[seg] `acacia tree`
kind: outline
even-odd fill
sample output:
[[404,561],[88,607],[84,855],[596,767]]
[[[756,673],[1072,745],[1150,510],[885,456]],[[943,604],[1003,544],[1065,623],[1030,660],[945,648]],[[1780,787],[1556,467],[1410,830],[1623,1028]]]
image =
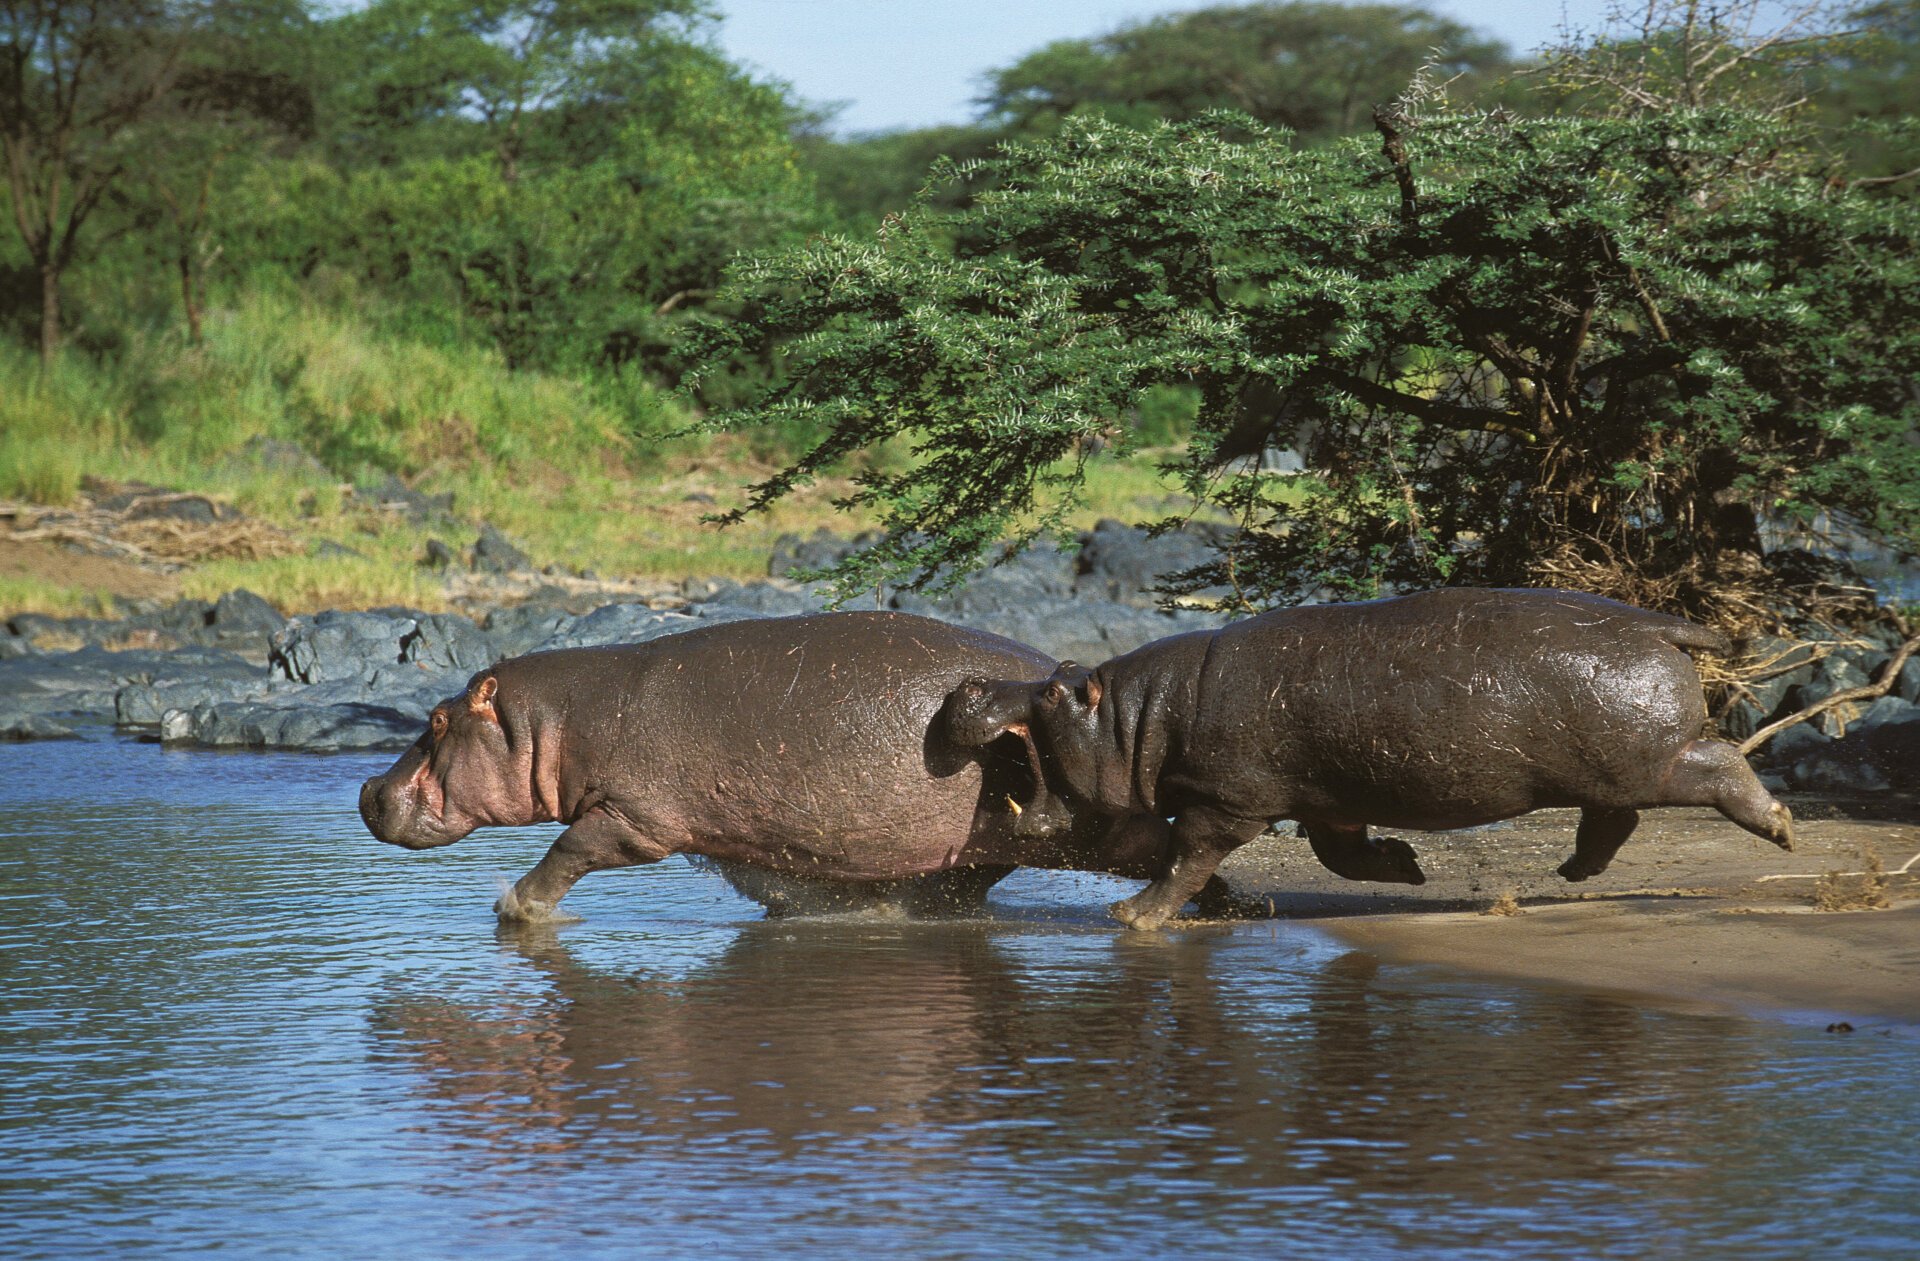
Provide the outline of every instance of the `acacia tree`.
[[[785,377],[750,405],[713,417],[716,427],[783,426],[826,434],[806,455],[753,489],[751,512],[863,450],[903,438],[915,458],[865,473],[845,503],[878,512],[889,534],[840,569],[841,592],[976,562],[989,543],[1056,525],[1076,499],[1095,436],[1153,386],[1190,384],[1202,398],[1194,440],[1171,470],[1242,527],[1215,569],[1251,606],[1318,591],[1365,596],[1392,584],[1570,584],[1729,620],[1770,584],[1760,556],[1760,522],[1827,514],[1913,546],[1920,541],[1920,402],[1920,213],[1865,194],[1804,158],[1778,117],[1694,109],[1602,119],[1435,114],[1405,104],[1379,112],[1377,137],[1297,151],[1284,135],[1228,115],[1137,131],[1090,119],[951,172],[984,190],[957,215],[922,204],[865,241],[824,240],[741,267],[732,283],[745,318],[705,330],[701,351],[715,364],[759,339],[785,345]],[[1302,445],[1310,471],[1296,478],[1265,475],[1251,456],[1269,442]]]
[[13,222],[40,281],[40,347],[43,361],[53,360],[61,340],[61,279],[77,255],[86,223],[129,169],[137,153],[128,142],[130,131],[174,87],[182,51],[193,33],[202,5],[193,0],[0,0],[0,157],[4,155]]

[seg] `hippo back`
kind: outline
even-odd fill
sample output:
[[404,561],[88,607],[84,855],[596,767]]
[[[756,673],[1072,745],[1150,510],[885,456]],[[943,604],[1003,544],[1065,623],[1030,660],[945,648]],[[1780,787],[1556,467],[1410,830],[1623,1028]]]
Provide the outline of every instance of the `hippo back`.
[[1279,610],[1231,625],[1219,633],[1203,667],[1185,744],[1200,753],[1189,761],[1187,780],[1259,813],[1282,795],[1287,813],[1394,826],[1463,826],[1545,806],[1626,802],[1641,794],[1650,768],[1668,766],[1679,748],[1699,735],[1706,719],[1696,672],[1682,647],[1723,647],[1717,634],[1679,619],[1586,594],[1554,591],[1444,589],[1381,601]]

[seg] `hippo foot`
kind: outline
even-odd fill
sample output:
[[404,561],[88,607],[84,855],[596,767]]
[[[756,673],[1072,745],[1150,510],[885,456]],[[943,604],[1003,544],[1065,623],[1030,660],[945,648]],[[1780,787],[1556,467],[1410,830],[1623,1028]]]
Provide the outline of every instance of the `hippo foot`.
[[1577,883],[1604,872],[1606,866],[1592,867],[1582,861],[1579,856],[1575,855],[1564,862],[1556,869],[1558,874],[1568,882]]
[[1228,883],[1215,875],[1192,900],[1200,917],[1210,920],[1245,920],[1274,918],[1274,908],[1271,899],[1264,897],[1258,898],[1237,894]]
[[1419,864],[1416,852],[1408,842],[1394,837],[1371,838],[1367,843],[1369,879],[1376,882],[1401,883],[1416,886],[1426,883],[1427,878]]
[[555,904],[538,902],[524,897],[514,887],[505,887],[502,891],[493,908],[500,921],[504,923],[525,924],[553,924],[579,922],[580,917],[560,912]]
[[1129,898],[1111,904],[1109,909],[1112,916],[1128,928],[1139,931],[1152,931],[1162,926],[1178,908],[1166,908],[1157,887],[1151,884],[1147,889]]
[[1769,839],[1785,852],[1793,852],[1795,847],[1792,814],[1784,804],[1774,802],[1769,811],[1772,833]]

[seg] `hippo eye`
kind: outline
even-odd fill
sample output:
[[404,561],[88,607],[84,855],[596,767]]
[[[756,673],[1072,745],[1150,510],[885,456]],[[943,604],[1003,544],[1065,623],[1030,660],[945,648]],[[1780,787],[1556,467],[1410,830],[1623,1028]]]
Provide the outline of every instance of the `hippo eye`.
[[1051,705],[1058,705],[1066,699],[1067,691],[1063,684],[1057,681],[1052,681],[1047,686],[1044,693],[1044,700]]
[[430,729],[432,736],[436,739],[443,737],[448,727],[448,718],[444,712],[436,710],[430,717]]

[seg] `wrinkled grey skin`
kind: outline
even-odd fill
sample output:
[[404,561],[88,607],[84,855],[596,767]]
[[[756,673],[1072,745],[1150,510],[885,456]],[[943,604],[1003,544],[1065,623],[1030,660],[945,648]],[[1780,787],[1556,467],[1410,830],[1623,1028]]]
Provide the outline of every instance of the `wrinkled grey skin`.
[[[557,822],[568,826],[543,859],[497,905],[503,919],[546,919],[575,881],[592,871],[651,863],[678,852],[719,860],[739,888],[779,909],[812,888],[847,884],[894,892],[906,908],[944,900],[977,905],[990,885],[1017,865],[1081,868],[1148,877],[1166,865],[1168,839],[1164,820],[1142,815],[1076,819],[1039,788],[1022,742],[1012,739],[957,749],[934,740],[929,730],[948,693],[968,675],[1046,673],[1054,660],[1015,641],[901,613],[841,613],[727,623],[630,646],[551,651],[505,661],[475,676],[464,693],[435,707],[427,733],[388,770],[362,786],[361,816],[377,839],[416,850],[450,844],[477,828]],[[769,885],[746,867],[797,878]]]
[[1791,815],[1767,793],[1733,745],[1701,739],[1706,717],[1697,675],[1685,648],[1728,649],[1721,635],[1691,623],[1589,595],[1561,591],[1445,589],[1393,599],[1272,611],[1219,629],[1164,638],[1091,670],[1067,663],[1039,682],[975,678],[958,688],[941,719],[945,736],[965,748],[1013,734],[1030,741],[1049,788],[1077,812],[1111,816],[1138,811],[1173,819],[1173,862],[1144,891],[1113,906],[1115,916],[1134,928],[1155,928],[1178,910],[1228,853],[1280,819],[1298,819],[1322,863],[1347,878],[1420,884],[1424,879],[1411,848],[1399,840],[1367,838],[1368,826],[1440,830],[1484,824],[1548,806],[1582,809],[1574,852],[1558,873],[1575,882],[1603,872],[1647,806],[1711,805],[1746,830],[1791,850]]

